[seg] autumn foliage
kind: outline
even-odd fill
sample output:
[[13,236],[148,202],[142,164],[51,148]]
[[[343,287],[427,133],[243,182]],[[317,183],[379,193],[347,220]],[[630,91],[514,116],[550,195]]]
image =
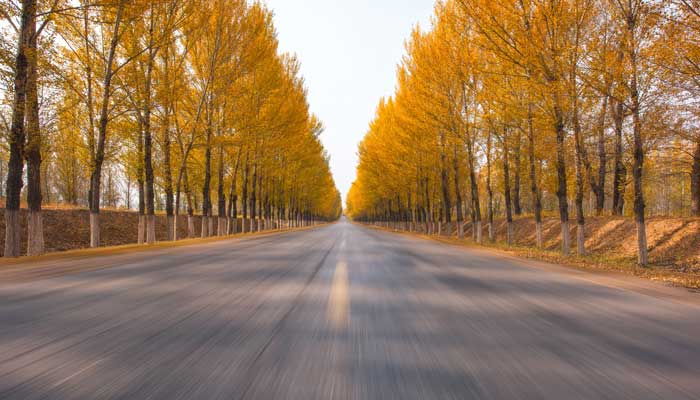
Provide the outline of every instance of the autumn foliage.
[[[560,221],[562,252],[567,255],[573,246],[581,254],[586,254],[585,222],[589,215],[630,215],[635,219],[639,264],[648,264],[646,222],[647,215],[700,215],[700,146],[698,102],[700,4],[694,1],[676,0],[446,0],[437,2],[430,31],[416,28],[406,44],[406,55],[398,67],[398,84],[394,96],[382,100],[359,151],[358,177],[347,198],[348,213],[355,219],[406,229],[463,236],[465,227],[471,226],[475,241],[494,240],[494,218],[503,218],[508,224],[506,242],[514,243],[513,219],[523,214],[533,218],[537,246],[542,247],[542,215],[556,215]],[[575,223],[577,235],[574,242],[569,236]]]
[[[6,199],[6,256],[20,255],[19,208],[26,202],[30,212],[28,254],[43,253],[42,203],[64,203],[90,208],[90,246],[101,246],[99,213],[103,207],[139,209],[138,242],[156,242],[155,213],[167,215],[167,239],[178,239],[177,215],[201,214],[201,237],[303,225],[340,217],[341,201],[330,171],[327,155],[319,139],[324,125],[310,112],[299,62],[294,55],[280,53],[271,11],[260,3],[241,0],[122,0],[95,3],[83,0],[4,0],[0,2],[3,35],[1,44],[3,137],[6,144],[2,169]],[[194,218],[189,218],[187,236],[195,236]]]

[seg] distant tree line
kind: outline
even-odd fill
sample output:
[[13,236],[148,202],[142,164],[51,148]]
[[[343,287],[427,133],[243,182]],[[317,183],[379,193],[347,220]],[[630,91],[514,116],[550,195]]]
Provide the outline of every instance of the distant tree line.
[[336,219],[341,213],[341,200],[330,172],[328,157],[319,139],[323,124],[309,111],[307,96],[296,56],[280,53],[270,10],[260,3],[243,0],[117,0],[103,3],[84,0],[0,0],[0,85],[0,111],[3,145],[2,188],[5,195],[5,257],[21,255],[20,207],[28,207],[28,255],[44,253],[42,206],[50,202],[86,207],[90,210],[91,247],[100,246],[100,210],[105,207],[137,208],[140,214],[138,242],[153,243],[156,239],[155,211],[162,211],[167,217],[167,238],[177,240],[176,215],[188,214],[188,236],[194,236],[194,213],[202,214],[201,236],[233,234],[239,217],[245,232]]
[[[501,216],[508,222],[507,242],[514,242],[513,218],[525,213],[534,219],[538,246],[543,247],[542,231],[543,215],[556,213],[561,223],[562,252],[568,254],[573,246],[581,255],[586,253],[585,223],[589,215],[632,215],[636,221],[639,264],[648,264],[646,221],[647,215],[700,215],[700,5],[693,0],[446,0],[437,2],[431,30],[416,28],[407,44],[407,53],[398,69],[398,86],[393,97],[381,101],[375,118],[359,150],[358,178],[347,198],[348,213],[359,221],[400,221],[413,228],[436,233],[451,225],[462,238],[464,222],[471,223],[475,241],[494,240],[494,218]],[[572,222],[578,229],[574,247],[569,232]]]

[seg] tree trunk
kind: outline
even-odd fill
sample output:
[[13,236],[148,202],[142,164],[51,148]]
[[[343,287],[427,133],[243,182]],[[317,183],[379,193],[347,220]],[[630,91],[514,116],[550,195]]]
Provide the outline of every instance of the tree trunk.
[[604,100],[603,109],[598,129],[598,154],[599,162],[597,187],[596,200],[596,213],[598,216],[602,215],[605,205],[605,191],[607,172],[607,152],[606,148],[605,123],[608,105],[608,97],[606,96]]
[[212,233],[210,230],[211,204],[211,141],[212,135],[211,116],[209,112],[206,133],[205,164],[205,174],[202,192],[203,199],[202,204],[202,227],[201,238],[208,238]]
[[[451,202],[449,190],[449,183],[447,170],[446,153],[444,140],[444,134],[441,134],[441,183],[443,208],[442,208],[444,215],[444,221],[448,223],[451,222]],[[442,219],[439,220],[442,222]]]
[[167,235],[167,240],[172,241],[177,240],[177,227],[175,215],[173,184],[171,164],[171,144],[169,130],[167,122],[168,118],[166,115],[166,122],[163,135],[164,177],[164,186],[166,198],[166,203]]
[[543,248],[542,204],[542,196],[539,188],[537,176],[537,162],[535,152],[535,144],[533,120],[532,109],[532,104],[528,103],[528,141],[529,145],[528,152],[529,153],[530,185],[533,204],[533,210],[536,228],[536,242],[538,250]]
[[513,198],[513,209],[516,216],[522,215],[521,198],[521,144],[522,140],[519,128],[516,132],[514,154],[514,175]]
[[507,231],[506,241],[508,245],[513,245],[513,217],[511,193],[510,180],[509,150],[509,149],[507,128],[504,128],[503,139],[503,154],[504,194],[506,211]]
[[180,239],[178,232],[179,217],[181,213],[181,190],[183,183],[186,170],[186,163],[187,153],[183,150],[183,158],[178,172],[178,176],[176,186],[175,195],[174,212],[175,216],[174,237],[176,241]]
[[[258,219],[256,227],[258,232],[262,232],[263,216],[263,210],[262,205],[263,207],[262,196],[262,173],[258,173],[257,193],[255,197],[257,200],[258,211],[257,212]],[[257,168],[256,171],[257,173]]]
[[617,101],[613,113],[615,129],[615,140],[614,163],[615,164],[613,180],[613,202],[612,211],[613,215],[619,216],[623,215],[624,207],[624,198],[627,176],[627,171],[622,158],[623,142],[624,105],[621,101]]
[[238,199],[237,188],[237,175],[240,163],[241,155],[240,149],[238,152],[236,164],[232,176],[230,190],[229,203],[228,214],[229,218],[228,227],[228,234],[234,234],[238,233],[237,218],[238,213],[237,206]]
[[138,195],[138,215],[137,243],[140,245],[144,244],[146,240],[146,209],[144,172],[143,167],[144,153],[143,142],[144,144],[143,135],[143,130],[141,124],[139,124],[139,140],[137,148],[138,148],[139,158],[137,170],[138,178],[137,177]]
[[482,245],[483,241],[482,216],[479,191],[475,168],[475,160],[473,146],[473,140],[468,139],[468,156],[471,192],[471,209],[473,225],[473,234],[477,243]]
[[120,0],[118,3],[116,16],[106,64],[103,86],[103,93],[98,130],[98,135],[96,147],[92,157],[92,169],[89,192],[90,202],[90,231],[91,247],[95,248],[100,246],[100,227],[99,222],[101,187],[101,177],[102,167],[104,162],[106,138],[109,119],[109,105],[111,97],[114,61],[116,54],[116,50],[120,36],[120,29],[125,0]]
[[696,137],[695,149],[693,155],[693,159],[690,185],[691,189],[691,214],[696,217],[700,217],[700,136]]
[[[631,110],[633,118],[634,156],[633,172],[634,186],[634,205],[635,219],[637,226],[638,258],[639,265],[644,266],[648,265],[648,251],[645,221],[645,202],[643,190],[644,145],[642,134],[642,124],[640,112],[640,105],[638,87],[638,76],[636,58],[636,54],[633,50],[631,53],[632,69],[631,94],[632,105]],[[634,28],[630,27],[631,36],[633,34]]]
[[138,184],[139,196],[139,208],[138,233],[137,243],[142,244],[146,243],[146,212],[145,187],[143,179],[139,178]]
[[146,222],[147,230],[146,235],[148,244],[154,244],[156,241],[155,223],[156,221],[155,214],[148,214],[146,217]]
[[607,158],[605,146],[605,119],[607,112],[608,97],[604,96],[603,102],[597,128],[598,132],[598,150],[599,166],[597,176],[594,175],[592,164],[589,158],[587,148],[583,139],[580,124],[578,126],[579,133],[578,133],[580,144],[577,145],[578,158],[580,158],[580,162],[585,170],[590,184],[591,189],[595,197],[595,201],[596,215],[600,216],[603,212],[605,199],[606,162]]
[[219,148],[218,181],[217,191],[218,199],[218,215],[217,232],[218,236],[223,236],[227,234],[226,224],[228,220],[226,211],[226,198],[224,188],[224,149],[222,144]]
[[[166,209],[167,241],[173,241],[177,240],[177,219],[175,215],[173,184],[173,178],[171,162],[171,153],[170,116],[173,111],[173,107],[172,103],[168,103],[164,110],[162,133],[164,178],[164,188],[166,199]],[[170,46],[166,44],[162,58],[164,67],[163,68],[164,80],[163,85],[167,88],[168,101],[171,101],[173,95],[171,91],[169,60],[170,61],[169,51]]]
[[256,220],[257,214],[256,206],[257,196],[257,184],[258,178],[257,180],[258,174],[257,165],[255,162],[253,165],[253,172],[251,193],[250,204],[250,211],[251,217],[250,215],[251,225],[251,232],[257,232],[257,218]]
[[487,184],[488,203],[487,207],[488,219],[489,241],[493,243],[495,240],[494,214],[493,201],[493,190],[491,182],[491,174],[492,170],[491,165],[492,149],[492,134],[489,129],[487,140]]
[[187,218],[187,226],[188,238],[194,238],[196,235],[196,231],[195,224],[194,215],[188,213]]
[[166,213],[166,227],[168,236],[167,240],[172,241],[176,240],[177,235],[176,230],[177,228],[176,219],[174,215],[167,215]]
[[25,121],[27,90],[27,74],[29,67],[30,42],[35,32],[36,0],[24,0],[22,3],[20,32],[18,42],[18,47],[15,62],[14,93],[11,128],[9,138],[9,147],[10,153],[6,186],[5,235],[4,257],[19,257],[21,253],[21,230],[19,216],[21,192],[23,184],[22,176],[25,147]]
[[237,174],[240,161],[240,150],[232,178],[231,185],[229,201],[229,209],[228,213],[230,219],[228,227],[228,234],[234,234],[238,233],[237,216],[238,216],[237,201],[238,203],[237,184]]
[[557,144],[557,160],[556,164],[558,183],[557,194],[559,206],[559,210],[561,225],[562,253],[569,256],[571,245],[569,227],[568,196],[565,150],[565,131],[563,115],[557,99],[555,97],[555,129]]
[[248,212],[249,200],[248,196],[249,176],[249,161],[248,152],[246,152],[246,155],[244,171],[242,193],[242,232],[247,233],[250,225],[248,221]]
[[137,242],[140,246],[141,245],[145,243],[146,219],[146,215],[139,213],[138,217],[138,221],[137,234],[138,235]]
[[189,183],[187,168],[186,164],[184,164],[183,175],[184,189],[186,197],[187,203],[187,238],[195,238],[196,234],[194,219],[194,208],[192,196]]
[[462,198],[460,186],[460,176],[459,163],[458,156],[457,147],[455,144],[454,149],[454,160],[453,158],[454,172],[455,191],[456,197],[456,214],[457,234],[459,239],[462,240],[464,237],[463,221]]
[[[30,24],[31,38],[29,42],[28,57],[26,107],[27,141],[26,154],[28,167],[27,174],[28,188],[27,192],[28,210],[28,230],[27,255],[36,256],[44,253],[44,241],[42,211],[41,166],[42,161],[41,152],[41,136],[39,118],[38,87],[38,73],[37,69],[38,57],[37,51],[38,33],[36,29],[36,18],[31,18]],[[35,15],[36,9],[30,12]]]
[[575,201],[577,217],[577,251],[578,255],[582,256],[586,255],[585,242],[585,219],[583,205],[584,192],[582,151],[584,145],[581,130],[578,112],[578,103],[574,94],[573,117],[575,148],[575,152],[576,194]]
[[144,161],[145,183],[146,219],[146,244],[153,244],[156,242],[155,229],[155,203],[154,174],[152,156],[153,139],[151,125],[151,99],[152,75],[154,60],[153,36],[154,24],[153,8],[151,6],[151,12],[150,35],[151,41],[149,47],[145,81],[145,97],[143,113],[144,125]]

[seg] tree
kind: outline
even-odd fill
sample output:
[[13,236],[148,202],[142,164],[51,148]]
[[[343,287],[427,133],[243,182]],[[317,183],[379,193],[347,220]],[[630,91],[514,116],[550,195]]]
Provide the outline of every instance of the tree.
[[[22,179],[23,164],[25,153],[26,128],[25,123],[27,104],[27,98],[31,97],[30,111],[32,115],[35,104],[34,97],[37,93],[27,94],[31,89],[28,74],[34,67],[30,65],[35,63],[36,54],[32,54],[36,48],[35,42],[36,28],[36,0],[24,0],[22,3],[17,51],[15,59],[14,96],[11,127],[9,139],[10,154],[8,168],[5,220],[6,227],[4,257],[18,257],[20,253],[21,233],[19,223],[20,195],[23,184]],[[33,75],[31,84],[35,86],[36,82]]]

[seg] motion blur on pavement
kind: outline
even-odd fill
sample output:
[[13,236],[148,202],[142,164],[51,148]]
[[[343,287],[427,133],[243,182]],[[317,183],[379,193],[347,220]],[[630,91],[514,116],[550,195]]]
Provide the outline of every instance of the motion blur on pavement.
[[318,229],[110,257],[73,260],[74,266],[118,263],[114,267],[0,284],[0,399],[552,399],[691,399],[700,397],[700,311],[691,299],[647,295],[640,290],[601,284],[588,275],[542,268],[536,262],[522,261],[481,250],[471,250],[365,228],[344,221]]

